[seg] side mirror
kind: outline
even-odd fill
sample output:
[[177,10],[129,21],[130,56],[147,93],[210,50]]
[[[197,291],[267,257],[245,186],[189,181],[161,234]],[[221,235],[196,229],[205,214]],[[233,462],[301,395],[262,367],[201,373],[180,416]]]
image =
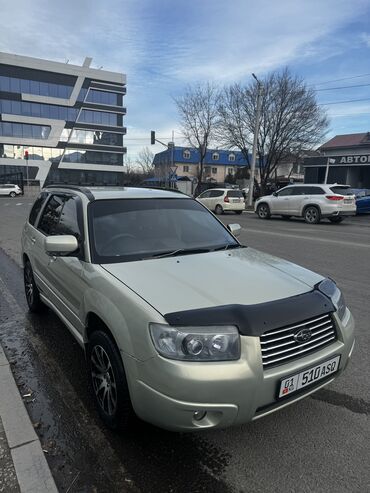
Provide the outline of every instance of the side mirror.
[[71,235],[56,235],[54,236],[49,236],[45,238],[44,243],[44,247],[47,254],[52,255],[65,255],[73,252],[78,249],[78,242],[75,236]]
[[240,235],[241,231],[241,226],[238,224],[228,224],[227,227],[231,233],[232,234],[236,237],[238,237]]
[[271,194],[275,197],[279,196],[278,195],[278,194],[276,191]]

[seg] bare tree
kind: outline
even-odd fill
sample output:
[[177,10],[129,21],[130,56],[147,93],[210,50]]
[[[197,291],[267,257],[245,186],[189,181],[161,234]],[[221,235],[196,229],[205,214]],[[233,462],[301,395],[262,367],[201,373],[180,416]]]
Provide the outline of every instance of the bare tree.
[[[294,77],[287,68],[282,71],[273,72],[263,80],[263,94],[257,152],[258,156],[262,190],[266,189],[266,184],[277,168],[280,162],[291,154],[291,149],[311,149],[323,139],[328,127],[328,119],[324,110],[317,105],[315,92],[306,86],[303,80],[295,76]],[[231,147],[237,147],[245,154],[246,150],[252,146],[256,114],[256,106],[258,87],[255,81],[244,88],[237,84],[225,89],[219,104],[218,134],[223,136],[224,143]]]
[[144,147],[138,154],[136,161],[137,165],[141,168],[143,173],[147,175],[153,174],[154,172],[154,166],[153,162],[154,156],[153,152],[147,147]]
[[217,109],[218,89],[213,85],[209,83],[203,85],[199,84],[193,87],[188,87],[184,95],[175,100],[179,114],[182,130],[189,145],[197,149],[199,154],[198,183],[197,191],[202,180],[203,176],[204,161],[206,156],[207,149],[214,138],[215,134],[217,115]]

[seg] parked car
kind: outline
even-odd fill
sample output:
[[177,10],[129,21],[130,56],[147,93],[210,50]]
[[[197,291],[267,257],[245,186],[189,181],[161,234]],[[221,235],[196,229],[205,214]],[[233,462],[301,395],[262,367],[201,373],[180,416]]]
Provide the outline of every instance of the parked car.
[[351,188],[350,191],[355,195],[356,199],[356,210],[357,214],[368,213],[370,213],[370,189],[359,189]]
[[222,188],[212,188],[214,189],[207,190],[198,196],[197,200],[207,207],[209,209],[217,214],[222,214],[226,211],[233,211],[238,214],[241,214],[245,208],[244,196],[241,190],[230,189]]
[[0,196],[6,196],[15,197],[23,194],[22,190],[18,185],[12,184],[0,184]]
[[356,214],[355,194],[348,193],[348,186],[335,184],[295,184],[283,188],[275,192],[271,195],[262,197],[257,200],[255,204],[255,211],[261,219],[267,219],[274,215],[280,215],[284,218],[289,218],[293,216],[299,217],[303,217],[307,223],[315,224],[320,222],[323,217],[334,223],[341,223],[346,216],[352,216]]
[[103,189],[51,186],[43,191],[34,203],[22,234],[22,254],[26,298],[30,311],[37,312],[48,306],[58,315],[83,348],[96,404],[103,420],[111,429],[127,428],[134,413],[144,420],[169,430],[192,431],[240,424],[262,417],[297,401],[328,384],[343,372],[352,353],[354,342],[354,321],[339,289],[334,282],[306,269],[240,244],[236,237],[240,231],[239,225],[224,226],[205,206],[188,196],[172,191],[144,189]]

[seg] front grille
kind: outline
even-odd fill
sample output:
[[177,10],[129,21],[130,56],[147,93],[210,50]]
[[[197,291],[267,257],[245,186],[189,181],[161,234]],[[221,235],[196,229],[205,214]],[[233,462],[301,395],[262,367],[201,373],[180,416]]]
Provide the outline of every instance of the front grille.
[[[296,358],[302,357],[315,351],[330,343],[336,339],[336,334],[335,325],[329,313],[294,325],[268,331],[260,336],[263,366],[264,368],[284,364]],[[311,332],[311,338],[306,342],[296,342],[294,336],[303,329],[309,329]]]

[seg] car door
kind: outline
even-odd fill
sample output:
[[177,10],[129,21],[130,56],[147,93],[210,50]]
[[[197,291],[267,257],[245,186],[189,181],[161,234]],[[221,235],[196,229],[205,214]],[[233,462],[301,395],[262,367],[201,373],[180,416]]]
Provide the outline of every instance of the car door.
[[290,189],[290,194],[288,200],[285,200],[284,203],[283,213],[287,215],[296,215],[294,216],[300,215],[302,208],[302,204],[308,199],[309,187],[301,186],[292,186],[288,188]]
[[[57,309],[80,333],[83,329],[83,323],[80,319],[79,314],[85,286],[82,276],[84,254],[83,247],[82,207],[79,197],[72,195],[54,194],[49,199],[42,212],[38,223],[36,240],[34,246],[34,257],[36,272],[41,290],[49,300]],[[79,250],[66,256],[57,256],[47,254],[44,247],[44,242],[47,235],[72,234],[79,240]]]
[[213,211],[214,211],[217,205],[220,204],[222,207],[223,203],[223,200],[224,190],[211,190],[210,194],[209,205],[209,209]]
[[288,202],[289,202],[292,187],[286,187],[275,193],[269,197],[269,204],[271,213],[276,214],[282,214],[287,213],[289,206]]
[[211,201],[210,196],[211,192],[209,189],[198,196],[197,199],[198,200],[204,205],[208,208],[210,208],[211,204]]

